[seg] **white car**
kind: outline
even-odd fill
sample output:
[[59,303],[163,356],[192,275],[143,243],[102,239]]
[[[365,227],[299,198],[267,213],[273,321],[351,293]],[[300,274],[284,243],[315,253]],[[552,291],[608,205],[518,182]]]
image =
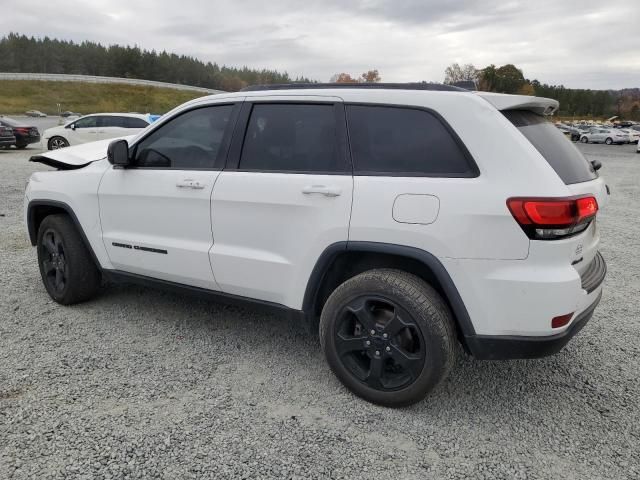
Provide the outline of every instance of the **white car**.
[[101,113],[83,116],[64,125],[50,128],[44,131],[42,138],[48,150],[54,150],[65,147],[101,140],[121,137],[138,133],[148,126],[150,122],[147,115],[123,113]]
[[538,97],[471,92],[444,85],[297,85],[208,96],[191,101],[168,113],[136,137],[45,152],[31,159],[59,169],[33,173],[26,187],[24,213],[31,243],[36,247],[43,287],[53,300],[64,305],[90,300],[100,291],[102,279],[166,287],[234,302],[252,302],[319,325],[320,343],[330,367],[345,386],[366,400],[388,406],[403,406],[422,400],[454,367],[458,341],[476,359],[534,358],[556,353],[588,322],[601,298],[606,265],[598,250],[599,236],[596,215],[608,202],[608,189],[596,168],[544,117],[558,109],[557,101]]
[[620,144],[627,143],[630,136],[619,129],[609,128],[595,127],[586,132],[582,133],[580,140],[583,143],[604,143],[608,145],[615,144]]
[[630,128],[625,128],[623,129],[618,129],[622,132],[626,135],[627,135],[627,143],[637,143],[640,139],[640,131],[635,130]]

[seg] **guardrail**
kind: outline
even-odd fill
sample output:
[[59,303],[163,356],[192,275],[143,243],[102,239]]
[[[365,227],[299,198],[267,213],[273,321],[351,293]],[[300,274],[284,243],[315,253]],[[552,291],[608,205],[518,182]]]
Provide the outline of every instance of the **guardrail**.
[[85,75],[65,74],[24,73],[4,73],[0,72],[0,80],[25,80],[48,81],[76,82],[95,83],[115,83],[135,85],[151,86],[163,88],[169,88],[179,90],[195,91],[212,94],[226,93],[224,91],[186,85],[161,82],[157,81],[116,77],[94,76]]

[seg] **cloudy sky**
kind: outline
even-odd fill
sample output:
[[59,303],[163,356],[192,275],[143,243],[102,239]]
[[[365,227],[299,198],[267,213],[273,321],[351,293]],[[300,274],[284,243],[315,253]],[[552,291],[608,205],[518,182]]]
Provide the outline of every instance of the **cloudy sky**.
[[640,0],[530,0],[526,1],[460,0],[329,0],[323,1],[305,0],[93,0],[89,1],[53,0],[30,0],[25,8],[3,9],[0,18],[0,32],[13,32],[81,41],[91,40],[109,44],[136,44],[145,49],[166,50],[228,65],[286,70],[293,76],[302,75],[325,82],[336,72],[358,73],[377,67],[384,81],[443,81],[445,67],[452,62],[471,63],[479,67],[512,63],[522,69],[527,78],[575,88],[609,88],[640,87]]

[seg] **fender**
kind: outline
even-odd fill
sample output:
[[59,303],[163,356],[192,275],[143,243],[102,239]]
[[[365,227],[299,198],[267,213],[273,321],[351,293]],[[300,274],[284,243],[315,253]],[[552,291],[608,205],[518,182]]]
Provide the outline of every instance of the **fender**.
[[62,210],[69,215],[78,231],[85,246],[89,252],[97,268],[102,271],[101,265],[73,209],[67,204],[61,201],[49,200],[40,200],[36,199],[30,201],[27,208],[27,225],[30,242],[35,247],[37,243],[36,217],[36,207],[46,206]]
[[464,337],[470,337],[475,336],[475,330],[465,305],[454,283],[446,269],[436,257],[427,251],[413,247],[384,243],[360,241],[336,242],[326,248],[316,263],[308,281],[303,301],[303,311],[310,315],[313,310],[313,306],[316,299],[316,294],[328,269],[335,258],[340,254],[346,252],[365,252],[387,254],[416,260],[430,269],[440,284],[447,298]]

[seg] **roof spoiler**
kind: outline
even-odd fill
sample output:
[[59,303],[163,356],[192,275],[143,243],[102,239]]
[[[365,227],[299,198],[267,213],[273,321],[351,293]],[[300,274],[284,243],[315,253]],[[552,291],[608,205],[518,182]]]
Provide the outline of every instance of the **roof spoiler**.
[[494,106],[499,110],[528,110],[541,115],[552,115],[559,109],[559,103],[557,100],[541,97],[522,95],[514,95],[489,92],[474,92],[483,98]]

